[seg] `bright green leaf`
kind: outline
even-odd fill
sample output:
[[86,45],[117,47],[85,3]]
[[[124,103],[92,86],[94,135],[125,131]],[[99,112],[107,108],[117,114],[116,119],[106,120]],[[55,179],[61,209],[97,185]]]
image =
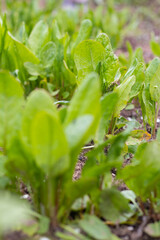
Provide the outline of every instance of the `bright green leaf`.
[[22,110],[23,98],[23,90],[19,82],[11,75],[6,71],[0,71],[0,127],[0,148],[1,146],[5,152],[7,150],[6,149],[11,142],[12,138],[17,135],[17,131],[20,127],[21,114]]
[[90,236],[95,239],[102,240],[110,240],[111,238],[111,233],[109,227],[103,222],[100,219],[93,215],[89,215],[85,214],[83,219],[79,221],[79,224],[83,231],[87,233]]
[[151,223],[146,226],[144,230],[146,234],[147,233],[149,236],[153,237],[158,238],[156,237],[160,237],[160,222],[153,222],[155,223]]
[[113,188],[109,189],[107,189],[102,191],[101,193],[100,200],[100,204],[99,206],[101,215],[106,219],[114,222],[118,222],[122,216],[126,216],[124,215],[129,212],[129,208],[128,201],[119,191]]
[[104,33],[102,33],[97,36],[96,40],[102,44],[105,49],[105,59],[103,64],[102,62],[102,68],[101,72],[102,76],[105,81],[109,85],[113,82],[117,71],[119,67],[119,63],[118,58],[114,53],[112,49],[112,48],[109,37]]
[[32,121],[38,112],[43,111],[50,112],[59,118],[58,117],[58,113],[52,99],[49,95],[48,93],[43,90],[35,90],[28,97],[26,105],[22,122],[22,137],[26,144],[30,144],[31,134],[31,125]]
[[42,20],[38,22],[33,29],[29,37],[28,42],[30,47],[35,54],[38,54],[41,47],[47,42],[49,33],[48,25],[44,22]]
[[31,134],[32,150],[34,155],[36,159],[37,165],[43,169],[47,173],[51,176],[62,174],[69,166],[69,156],[68,145],[61,125],[57,118],[52,114],[44,112],[46,111],[42,111],[37,114],[33,120],[31,128]]
[[115,117],[118,117],[120,113],[121,110],[126,106],[128,101],[129,101],[130,97],[129,95],[132,87],[134,85],[135,81],[135,76],[132,76],[127,78],[116,88],[115,88],[114,92],[118,94],[118,101],[114,114]]
[[48,68],[46,67],[51,67],[54,63],[55,57],[56,59],[57,51],[55,43],[51,42],[48,42],[40,51],[39,56],[40,54],[40,59],[43,65],[43,67]]
[[83,41],[76,47],[74,55],[74,58],[78,73],[78,80],[81,82],[86,75],[92,72],[95,72],[98,65],[98,64],[104,60],[105,52],[105,50],[103,46],[98,42],[94,40],[86,40],[84,41]]

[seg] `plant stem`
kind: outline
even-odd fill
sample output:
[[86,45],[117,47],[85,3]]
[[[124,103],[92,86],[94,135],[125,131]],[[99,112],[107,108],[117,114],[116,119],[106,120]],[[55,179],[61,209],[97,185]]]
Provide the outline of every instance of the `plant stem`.
[[140,208],[142,211],[145,216],[146,214],[144,204],[142,200],[141,199],[140,197],[139,199],[139,204]]
[[157,122],[158,114],[160,106],[160,100],[159,103],[158,101],[156,105],[158,106],[156,106],[155,119],[154,127],[152,133],[152,138],[155,139],[156,138],[156,134]]
[[113,134],[114,132],[115,125],[117,120],[117,117],[116,119],[113,115],[112,117],[109,128],[108,133],[109,134]]

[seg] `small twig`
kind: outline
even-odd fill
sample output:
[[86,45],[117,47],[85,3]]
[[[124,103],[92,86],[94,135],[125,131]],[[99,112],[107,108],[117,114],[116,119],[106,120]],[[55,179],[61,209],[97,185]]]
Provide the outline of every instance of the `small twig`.
[[82,148],[83,150],[86,149],[92,149],[96,146],[92,145],[90,146],[86,146]]
[[136,235],[135,233],[133,234],[131,239],[136,240],[137,240],[140,239],[138,240],[142,239],[143,232],[144,228],[147,224],[149,220],[149,217],[147,216],[143,216],[142,221],[142,222],[137,230]]
[[70,101],[66,101],[60,100],[62,101],[58,101],[54,102],[55,105],[59,104],[63,104],[61,105],[65,104],[63,105],[68,104],[69,104]]

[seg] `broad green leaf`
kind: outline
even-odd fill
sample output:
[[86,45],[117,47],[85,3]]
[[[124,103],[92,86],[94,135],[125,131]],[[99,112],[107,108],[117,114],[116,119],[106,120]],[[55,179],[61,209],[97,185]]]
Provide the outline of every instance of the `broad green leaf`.
[[75,231],[72,236],[71,234],[73,234],[69,232],[69,233],[56,232],[56,235],[59,239],[64,240],[78,240],[76,239],[85,240],[90,240],[90,237],[89,239],[87,238],[85,237],[87,236],[83,237],[80,233],[79,235],[75,229]]
[[90,203],[90,199],[88,195],[86,195],[82,198],[75,199],[77,200],[73,203],[72,208],[73,211],[79,211],[83,209],[86,209],[88,204]]
[[144,103],[146,116],[147,118],[147,120],[149,124],[152,128],[152,129],[154,128],[155,120],[155,103],[151,98],[149,90],[149,84],[146,86],[145,86],[142,92],[142,99],[143,103],[142,104]]
[[156,138],[159,143],[160,143],[160,128],[158,128],[157,134],[157,138]]
[[71,208],[76,199],[83,197],[87,194],[88,194],[95,190],[98,186],[98,182],[96,177],[84,177],[80,179],[77,181],[72,182],[70,178],[67,182],[66,180],[63,191],[64,195],[64,199],[62,199],[62,210],[60,211],[63,216],[64,212],[69,211]]
[[102,77],[106,83],[110,85],[114,80],[116,73],[119,67],[119,62],[117,57],[114,53],[112,49],[112,48],[109,37],[104,33],[102,33],[97,36],[96,40],[102,44],[105,49],[105,59],[103,63],[102,62],[102,67],[101,71]]
[[[90,115],[93,119],[92,123],[90,122],[91,118],[87,120],[87,127],[85,124],[83,128],[83,133],[78,130],[77,132],[77,136],[76,137],[74,132],[74,137],[76,142],[76,146],[73,141],[69,135],[70,134],[73,134],[73,130],[71,133],[67,130],[67,140],[68,138],[71,146],[71,147],[74,146],[74,148],[71,148],[72,163],[72,167],[70,170],[70,178],[73,173],[75,164],[77,160],[77,156],[80,152],[81,151],[81,147],[93,138],[96,132],[99,123],[100,117],[100,85],[99,80],[97,74],[93,73],[89,75],[88,75],[80,85],[73,97],[68,108],[68,111],[65,119],[64,124],[65,129],[67,129],[70,124],[74,127],[74,122],[76,122],[80,116],[81,118],[82,116],[82,120],[84,115]],[[77,124],[81,123],[78,121],[75,126],[75,128]]]
[[135,127],[136,122],[132,121],[133,122],[129,122],[127,128],[122,132],[115,137],[113,139],[111,143],[112,143],[107,156],[109,161],[112,161],[114,164],[119,158],[122,159],[122,152],[124,148],[125,144],[131,133],[131,132]]
[[83,41],[76,47],[74,55],[74,58],[78,73],[78,79],[80,83],[86,75],[92,72],[95,72],[97,67],[100,62],[103,62],[105,55],[105,50],[101,43],[98,42],[94,40],[87,40]]
[[158,69],[160,65],[160,58],[157,57],[153,59],[149,65],[146,71],[145,76],[146,80],[145,78],[145,82],[146,86],[148,83],[149,85],[151,81]]
[[121,194],[127,199],[131,202],[133,203],[131,204],[135,204],[134,205],[138,210],[139,208],[139,207],[136,201],[136,195],[133,191],[129,190],[125,190],[121,191]]
[[144,88],[142,94],[142,100],[143,100],[142,104],[141,104],[143,108],[143,101],[145,107],[143,110],[143,113],[145,110],[147,118],[148,122],[152,128],[152,129],[154,128],[155,120],[155,102],[154,102],[157,98],[159,94],[159,89],[155,86],[157,86],[159,76],[157,76],[158,70],[160,67],[160,59],[157,57],[153,59],[147,69],[145,75],[145,81]]
[[139,146],[135,155],[135,159],[133,159],[132,163],[124,168],[121,172],[118,177],[121,179],[123,179],[127,186],[136,193],[137,196],[141,197],[144,202],[148,197],[150,197],[152,191],[159,189],[160,174],[160,162],[159,157],[160,145],[157,141],[153,141],[148,143],[144,143],[140,145]]
[[17,58],[17,61],[21,62],[21,64],[24,64],[26,62],[31,62],[36,64],[39,63],[39,59],[35,56],[33,52],[32,52],[24,45],[15,38],[14,38],[10,32],[8,32],[8,40],[6,40],[11,47],[11,50],[12,52],[14,48],[15,54],[20,59],[18,60]]
[[118,96],[115,92],[104,95],[101,99],[101,118],[98,130],[97,131],[97,140],[99,144],[103,142],[105,134],[105,131],[106,133],[109,126],[109,122],[111,118],[115,108],[116,104],[117,104]]
[[42,46],[44,46],[48,39],[49,32],[48,25],[44,22],[42,20],[38,22],[33,29],[29,37],[28,42],[31,49],[35,54],[39,54],[39,50],[40,50]]
[[75,93],[71,101],[69,106],[67,115],[65,121],[65,126],[66,126],[77,118],[86,114],[91,114],[96,120],[99,119],[100,109],[100,85],[98,77],[98,75],[94,73],[93,73],[89,75],[88,75],[80,85],[78,89]]
[[22,122],[22,137],[26,144],[30,144],[31,134],[31,125],[32,121],[38,112],[42,111],[51,112],[53,115],[58,117],[58,113],[54,104],[53,105],[53,100],[49,95],[48,93],[43,90],[35,90],[28,97],[25,109]]
[[90,37],[92,29],[92,24],[91,20],[87,19],[84,19],[81,23],[80,29],[76,40],[75,43],[74,47],[76,47],[81,41],[86,40]]
[[75,226],[63,225],[60,226],[64,229],[63,230],[64,233],[63,234],[61,230],[61,232],[56,232],[56,236],[60,238],[62,240],[78,240],[76,239],[81,240],[91,240],[90,238],[79,233],[79,229],[80,231],[79,227]]
[[1,215],[0,220],[0,235],[8,230],[10,230],[12,229],[18,225],[23,221],[29,220],[29,211],[30,211],[28,205],[21,200],[17,197],[11,195],[7,192],[1,192],[0,195],[0,211]]
[[139,63],[141,63],[139,62],[144,63],[143,52],[142,48],[140,47],[136,48],[136,49],[133,55],[132,60],[132,64],[136,59]]
[[159,65],[157,69],[154,73],[154,74],[151,79],[150,82],[150,89],[151,99],[156,102],[160,102],[160,62]]
[[47,68],[52,66],[54,63],[54,61],[56,57],[57,51],[55,43],[51,42],[49,42],[40,50],[39,57],[40,55],[40,59],[43,65],[43,67]]
[[79,225],[85,233],[86,233],[90,236],[95,239],[104,240],[110,240],[112,239],[111,235],[112,235],[110,230],[108,226],[102,221],[97,217],[93,215],[86,215],[88,214],[84,215],[83,219],[79,221]]
[[30,75],[35,76],[37,76],[45,74],[43,67],[41,64],[36,64],[29,62],[25,62],[24,65]]
[[31,129],[31,137],[32,151],[35,157],[38,166],[51,176],[56,176],[65,172],[69,166],[69,154],[68,145],[61,125],[58,119],[54,115],[50,113],[46,113],[45,111],[40,111],[42,112],[37,113],[32,122]]
[[114,92],[118,94],[118,101],[117,105],[115,109],[114,116],[117,117],[119,116],[120,112],[126,105],[130,98],[129,94],[130,94],[131,89],[135,82],[135,76],[130,76],[132,77],[129,77],[122,82],[117,88],[115,88]]
[[70,149],[75,149],[73,148],[79,147],[80,148],[84,143],[88,137],[89,136],[86,136],[88,132],[88,130],[93,122],[94,118],[92,115],[84,115],[79,117],[72,122],[66,127],[65,132],[69,145]]
[[26,25],[23,21],[19,29],[17,35],[16,33],[16,38],[22,43],[25,45],[26,45],[28,40],[28,36],[26,28]]
[[11,32],[7,32],[5,39],[4,50],[3,48],[2,55],[2,64],[1,62],[2,67],[11,71],[15,71],[18,73],[18,77],[23,83],[26,79],[26,71],[24,67],[24,63],[26,62],[30,62],[35,64],[39,63],[39,59],[24,45],[16,39],[9,33]]
[[107,189],[102,191],[100,197],[100,203],[99,205],[101,216],[108,220],[115,222],[118,222],[122,216],[126,216],[124,215],[129,212],[129,207],[128,200],[117,190],[113,188],[109,189]]
[[126,78],[127,78],[132,76],[137,66],[138,62],[138,61],[139,60],[135,59],[129,68],[128,71],[127,71],[122,79],[123,82]]
[[[5,166],[7,170],[7,174],[12,178],[19,178],[24,182],[22,183],[26,184],[30,183],[33,187],[32,192],[35,198],[38,196],[36,196],[38,188],[42,185],[44,178],[44,173],[42,176],[42,173],[35,163],[34,158],[31,152],[31,148],[28,149],[24,144],[20,137],[21,136],[17,136],[12,143],[7,153],[8,157]],[[38,181],[36,180],[39,179]]]
[[131,98],[138,95],[141,89],[142,89],[142,85],[145,79],[145,72],[144,74],[145,67],[144,63],[140,62],[141,63],[138,63],[133,73],[134,76],[135,74],[136,79],[135,83],[132,87],[130,94],[130,98]]
[[159,56],[160,56],[160,44],[154,41],[151,41],[150,43],[151,49],[154,55]]
[[18,81],[18,80],[13,77],[9,72],[5,71],[1,70],[3,71],[0,71],[0,92],[1,96],[3,93],[6,97],[10,98],[11,97],[15,97],[22,98],[23,96],[23,91],[22,87]]
[[17,131],[19,130],[20,126],[21,117],[23,100],[23,90],[19,82],[11,75],[6,71],[0,71],[0,127],[0,147],[2,147],[4,152],[6,149],[11,142],[12,138],[17,135]]
[[40,216],[39,219],[39,223],[38,234],[43,234],[47,232],[48,232],[50,223],[49,217],[48,219],[46,216]]
[[160,237],[160,221],[158,222],[151,223],[146,226],[144,230],[146,234],[147,233],[149,236],[153,237],[158,238],[156,237]]
[[[4,155],[0,155],[0,189],[3,190],[1,189],[6,189],[7,185],[9,184],[10,180],[6,175],[6,168],[5,164],[6,166],[7,157]],[[1,153],[3,149],[0,149],[0,151]]]
[[64,71],[66,72],[64,72],[65,76],[72,86],[73,85],[77,85],[77,82],[75,74],[69,69],[66,62],[64,61],[63,61],[65,69]]

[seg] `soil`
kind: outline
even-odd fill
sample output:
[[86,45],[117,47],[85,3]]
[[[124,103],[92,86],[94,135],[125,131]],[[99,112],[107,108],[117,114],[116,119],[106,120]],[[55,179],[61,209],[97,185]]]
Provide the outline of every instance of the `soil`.
[[[160,9],[160,1],[158,0],[146,0],[144,5],[144,3],[140,1],[139,1],[137,6],[129,5],[128,7],[130,8],[131,12],[133,15],[138,13],[138,26],[135,31],[129,33],[127,37],[125,37],[121,47],[120,48],[116,50],[117,55],[123,53],[127,56],[126,42],[129,41],[134,49],[138,48],[136,47],[141,47],[143,50],[145,63],[151,61],[154,57],[154,56],[151,50],[150,45],[151,35],[154,34],[155,38],[158,39],[160,38],[160,27],[159,29],[160,23],[159,17]],[[121,8],[127,5],[123,5],[119,7]]]

